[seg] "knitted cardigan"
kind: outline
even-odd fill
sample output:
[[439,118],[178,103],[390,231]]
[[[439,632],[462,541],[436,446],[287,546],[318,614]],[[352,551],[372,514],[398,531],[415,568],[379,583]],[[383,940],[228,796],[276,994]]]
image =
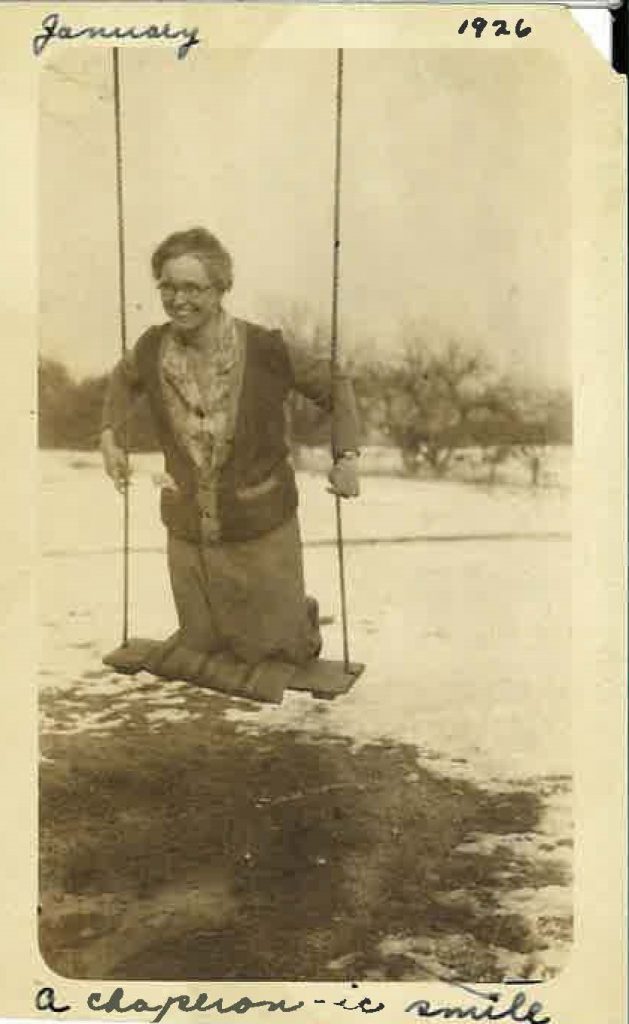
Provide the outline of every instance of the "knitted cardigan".
[[[310,359],[307,372],[296,377],[293,362],[280,332],[241,321],[245,342],[244,367],[231,454],[219,472],[217,499],[220,540],[229,541],[247,540],[271,531],[289,519],[295,512],[298,502],[294,472],[288,457],[284,405],[291,388],[296,387],[323,408],[334,413],[332,434],[335,454],[358,447],[358,424],[353,392],[349,381],[343,374],[333,381],[328,362]],[[161,495],[161,515],[164,525],[174,536],[196,543],[203,541],[203,507],[198,494],[196,466],[175,435],[163,395],[160,374],[160,356],[162,343],[169,324],[149,328],[138,341],[133,355],[137,377],[133,387],[146,393],[167,468],[178,489],[163,489]]]

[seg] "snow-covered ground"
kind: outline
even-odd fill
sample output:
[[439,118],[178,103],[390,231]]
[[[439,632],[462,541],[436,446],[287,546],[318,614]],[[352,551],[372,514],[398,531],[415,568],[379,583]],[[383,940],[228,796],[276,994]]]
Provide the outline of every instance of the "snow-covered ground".
[[[365,662],[368,670],[348,696],[321,709],[309,696],[287,693],[281,708],[264,708],[254,717],[257,729],[295,727],[308,731],[341,734],[356,740],[387,739],[411,743],[437,767],[497,782],[570,773],[570,500],[567,488],[481,487],[454,482],[432,482],[379,475],[364,477],[361,499],[343,504],[352,659]],[[118,644],[121,625],[121,501],[102,472],[98,453],[42,452],[39,523],[41,558],[40,615],[42,623],[41,662],[43,685],[63,689],[99,666],[98,654]],[[165,637],[176,625],[165,568],[164,533],[157,514],[158,492],[152,477],[162,469],[158,455],[135,456],[132,496],[131,634]],[[301,517],[308,589],[319,598],[322,612],[335,614],[335,623],[325,630],[327,656],[341,656],[333,504],[319,472],[300,473]],[[131,686],[130,680],[93,681],[91,685]],[[251,716],[236,708],[231,714],[251,723]]]
[[[317,746],[321,758],[339,757],[335,743],[344,736],[357,750],[367,741],[381,741],[390,752],[406,743],[417,752],[417,764],[438,774],[452,800],[462,776],[506,803],[502,825],[468,824],[450,858],[477,858],[477,867],[453,882],[441,867],[433,884],[416,878],[418,888],[431,902],[430,932],[443,906],[461,922],[427,937],[419,930],[388,931],[380,943],[375,977],[389,977],[390,963],[402,957],[408,977],[429,969],[438,976],[465,976],[466,964],[480,978],[487,955],[500,976],[548,977],[562,968],[571,947],[571,872],[570,495],[566,484],[530,490],[515,481],[489,489],[465,483],[410,480],[376,471],[364,477],[361,499],[343,504],[352,658],[366,663],[367,670],[347,696],[330,703],[287,691],[281,707],[223,700],[187,684],[118,675],[102,667],[101,655],[119,643],[122,618],[121,500],[102,472],[98,453],[41,453],[39,606],[41,623],[43,810],[64,790],[63,774],[78,749],[89,780],[94,758],[117,742],[118,757],[134,760],[121,741],[133,721],[136,740],[156,756],[171,740],[179,758],[194,735],[205,742],[221,732],[213,715],[224,716],[252,757],[265,746],[282,747],[289,729]],[[68,892],[62,878],[66,858],[80,859],[90,829],[63,837],[52,819],[45,834],[46,934],[55,956],[65,941],[88,974],[102,974],[114,950],[146,945],[156,907],[175,928],[193,926],[168,885],[143,902],[131,881],[123,909],[102,921],[103,935],[91,944],[74,927],[77,911],[98,912],[94,897]],[[152,478],[162,469],[159,456],[136,456],[132,493],[131,634],[161,638],[177,625],[165,568],[164,535],[157,513],[158,493]],[[341,651],[333,502],[322,473],[313,469],[299,473],[307,587],[336,621],[325,629],[325,654],[338,657]],[[385,829],[378,841],[385,875],[393,841]],[[388,779],[388,800],[414,775]],[[537,801],[541,813],[536,822],[516,810]],[[281,788],[276,802],[295,799],[289,772],[288,794]],[[447,832],[450,823],[433,814],[434,829]],[[564,452],[557,479],[567,481]],[[162,969],[171,976],[170,952]],[[229,907],[229,885],[220,907]],[[498,929],[514,933],[498,941]],[[203,772],[195,784],[211,783]]]

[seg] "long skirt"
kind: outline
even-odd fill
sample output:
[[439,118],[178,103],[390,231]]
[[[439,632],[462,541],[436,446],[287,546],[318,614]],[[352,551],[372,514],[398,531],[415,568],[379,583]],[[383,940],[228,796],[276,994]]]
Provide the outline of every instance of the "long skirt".
[[297,517],[293,516],[288,521],[269,533],[247,541],[196,545],[168,535],[168,567],[179,623],[178,643],[190,650],[207,653],[228,651],[247,664],[254,665],[266,659],[276,658],[299,665],[318,655],[321,648],[317,602],[305,595],[301,540]]

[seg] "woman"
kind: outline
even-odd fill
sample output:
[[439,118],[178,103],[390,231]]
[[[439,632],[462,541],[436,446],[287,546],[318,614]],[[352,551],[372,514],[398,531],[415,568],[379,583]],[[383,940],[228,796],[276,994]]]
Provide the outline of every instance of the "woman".
[[223,297],[232,285],[232,259],[217,238],[201,227],[169,235],[152,254],[152,269],[168,321],[146,331],[113,372],[104,406],[101,447],[106,471],[120,490],[125,488],[127,460],[119,443],[117,425],[125,420],[131,400],[142,391],[147,396],[165,460],[166,476],[161,495],[161,516],[167,531],[168,567],[180,628],[169,647],[206,656],[224,653],[249,668],[272,658],[301,666],[318,654],[321,644],[316,603],[305,595],[295,479],[285,438],[284,402],[294,388],[333,414],[333,465],[329,478],[334,492],[345,498],[357,495],[358,424],[352,386],[342,373],[332,378],[330,364],[289,346],[279,333],[231,317],[222,306]]

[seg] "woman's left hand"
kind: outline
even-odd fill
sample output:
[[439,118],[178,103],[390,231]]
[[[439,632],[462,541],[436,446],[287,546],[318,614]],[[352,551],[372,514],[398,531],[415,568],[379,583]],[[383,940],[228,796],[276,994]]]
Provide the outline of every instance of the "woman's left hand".
[[330,492],[343,498],[359,497],[360,491],[356,454],[342,456],[338,459],[328,474],[328,479],[331,485]]
[[167,473],[156,473],[152,475],[153,484],[162,489],[177,493],[179,489],[173,478]]

